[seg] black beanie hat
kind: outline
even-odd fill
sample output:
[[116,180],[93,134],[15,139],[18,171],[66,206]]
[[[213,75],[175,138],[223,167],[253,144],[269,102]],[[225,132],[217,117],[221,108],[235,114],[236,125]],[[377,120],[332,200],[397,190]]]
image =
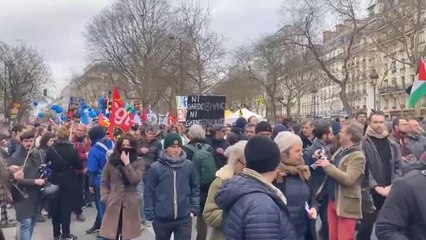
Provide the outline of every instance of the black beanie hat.
[[265,121],[261,121],[263,122],[258,123],[255,128],[255,132],[256,134],[260,132],[271,132],[272,134],[272,129],[271,125],[267,122]]
[[104,127],[100,126],[95,126],[90,129],[88,134],[91,141],[94,142],[105,137],[106,135],[106,129]]
[[271,139],[264,136],[255,136],[249,140],[245,148],[244,153],[246,160],[246,167],[250,169],[254,170],[259,173],[262,173],[274,171],[278,166],[280,162],[281,158],[280,150],[275,142]]

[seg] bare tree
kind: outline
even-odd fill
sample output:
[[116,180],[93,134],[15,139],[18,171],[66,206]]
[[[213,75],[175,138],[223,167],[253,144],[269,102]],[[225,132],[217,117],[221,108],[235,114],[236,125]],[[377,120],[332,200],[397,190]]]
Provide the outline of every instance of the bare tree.
[[133,88],[138,90],[139,96],[142,100],[144,105],[152,104],[155,105],[158,101],[167,85],[164,79],[162,68],[171,53],[169,46],[170,23],[176,16],[167,0],[121,0],[115,2],[111,7],[105,10],[100,14],[88,25],[85,35],[92,53],[95,58],[106,60],[118,68],[131,84]]
[[420,58],[426,54],[424,31],[426,27],[426,18],[424,14],[426,8],[424,0],[410,0],[388,1],[379,0],[374,9],[372,9],[371,18],[376,20],[374,25],[370,27],[369,36],[373,41],[378,50],[394,61],[410,66],[414,69],[416,69]]
[[[357,51],[356,44],[364,34],[364,30],[371,22],[360,20],[358,0],[302,0],[286,11],[291,17],[290,23],[281,29],[281,33],[286,42],[302,47],[312,52],[313,57],[316,61],[326,77],[339,86],[340,88],[339,96],[348,115],[352,116],[352,109],[346,95],[347,85],[350,78],[350,67],[352,57]],[[324,15],[331,16],[345,23],[338,27],[345,28],[340,32],[326,32],[322,38],[320,29],[324,29],[325,21]],[[337,49],[341,49],[340,53],[332,55],[330,53]]]
[[267,97],[266,100],[266,107],[267,117],[273,121],[277,120],[277,103],[283,98],[283,94],[281,86],[284,80],[284,76],[286,72],[286,62],[291,58],[292,58],[289,46],[282,44],[280,39],[276,35],[272,35],[266,37],[259,42],[251,49],[241,49],[237,54],[237,61],[246,72],[249,78],[259,83],[265,91]]
[[202,9],[199,2],[185,1],[178,10],[180,28],[179,39],[180,49],[186,51],[185,63],[181,58],[181,64],[186,66],[182,77],[191,81],[196,88],[195,93],[202,95],[210,92],[214,89],[216,85],[223,81],[226,76],[224,62],[225,53],[222,47],[222,37],[218,34],[210,29],[210,9]]
[[32,49],[23,43],[17,46],[11,46],[4,43],[0,42],[0,62],[3,66],[3,74],[0,74],[0,86],[4,107],[4,115],[7,120],[10,118],[11,111],[13,103],[18,102],[21,104],[21,109],[17,117],[18,122],[27,110],[31,107],[31,103],[42,96],[42,91],[48,82],[51,76],[50,70],[42,58],[36,50]]

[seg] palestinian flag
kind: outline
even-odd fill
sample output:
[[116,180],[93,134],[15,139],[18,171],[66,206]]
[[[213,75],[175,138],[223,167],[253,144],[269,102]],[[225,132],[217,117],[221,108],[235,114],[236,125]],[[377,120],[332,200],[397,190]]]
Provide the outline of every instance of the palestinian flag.
[[414,107],[418,101],[420,101],[423,96],[426,96],[426,71],[425,64],[423,59],[421,59],[419,65],[418,74],[417,79],[416,79],[411,87],[410,96],[408,105],[410,108],[414,108]]

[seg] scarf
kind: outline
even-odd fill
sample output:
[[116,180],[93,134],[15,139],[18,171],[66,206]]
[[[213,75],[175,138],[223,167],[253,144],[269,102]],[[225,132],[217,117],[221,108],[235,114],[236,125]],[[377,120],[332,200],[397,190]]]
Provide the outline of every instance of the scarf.
[[310,174],[309,167],[305,165],[294,166],[286,165],[280,162],[277,179],[277,183],[282,183],[283,181],[283,177],[288,176],[299,176],[302,180],[306,181],[309,180],[310,176]]
[[389,133],[387,129],[386,129],[380,134],[376,132],[369,126],[368,125],[366,132],[367,136],[374,137],[379,139],[383,139],[389,136]]
[[275,193],[276,193],[278,197],[282,200],[285,205],[287,204],[287,202],[286,198],[282,192],[271,183],[267,181],[257,172],[253,170],[246,168],[244,168],[243,173],[245,175],[255,179],[259,181],[265,185]]

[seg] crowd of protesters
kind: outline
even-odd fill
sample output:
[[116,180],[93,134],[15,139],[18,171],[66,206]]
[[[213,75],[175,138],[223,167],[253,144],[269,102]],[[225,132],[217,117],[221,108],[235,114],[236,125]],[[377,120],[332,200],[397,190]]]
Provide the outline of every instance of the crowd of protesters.
[[[369,240],[374,234],[379,239],[426,239],[426,221],[425,192],[420,189],[426,182],[426,137],[421,122],[416,119],[397,118],[390,120],[381,112],[364,113],[359,112],[354,119],[338,118],[334,120],[306,119],[299,123],[287,120],[274,125],[254,118],[240,118],[232,125],[216,124],[207,128],[197,125],[186,128],[181,124],[167,126],[144,125],[134,127],[114,141],[108,138],[106,129],[100,126],[86,126],[72,122],[62,126],[32,126],[14,125],[9,136],[0,134],[0,203],[2,228],[17,227],[17,234],[21,240],[31,240],[37,223],[51,218],[53,240],[77,239],[69,226],[74,213],[77,221],[93,221],[86,234],[96,234],[99,239],[136,239],[146,227],[153,227],[156,240],[169,240],[173,234],[175,240],[190,240],[194,220],[197,240],[243,239],[340,240]],[[85,219],[84,208],[97,207],[96,219]],[[16,221],[8,218],[7,207],[15,207]]]

